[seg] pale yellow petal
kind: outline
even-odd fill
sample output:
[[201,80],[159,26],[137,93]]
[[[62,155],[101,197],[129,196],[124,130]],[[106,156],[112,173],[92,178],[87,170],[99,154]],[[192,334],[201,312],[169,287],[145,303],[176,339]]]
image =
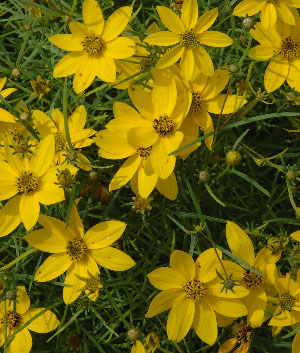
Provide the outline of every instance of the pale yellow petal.
[[208,302],[207,303],[203,297],[201,300],[196,302],[195,307],[194,319],[193,323],[193,327],[196,333],[201,340],[210,345],[213,345],[217,337],[218,332],[215,312],[213,310],[210,306]]
[[[27,327],[29,330],[40,333],[46,333],[52,331],[57,328],[57,327],[60,323],[60,322],[57,317],[52,311],[48,310],[39,316],[30,323]],[[27,311],[22,317],[25,323],[26,322],[30,320],[30,319],[45,309],[43,308],[32,308]]]
[[215,8],[210,10],[201,16],[197,22],[194,28],[194,32],[197,34],[203,33],[204,32],[213,25],[218,15],[218,8]]
[[82,12],[84,23],[91,31],[98,35],[101,35],[103,30],[104,22],[103,15],[100,7],[97,1],[93,0],[85,0],[82,7]]
[[182,45],[178,45],[168,50],[157,62],[156,68],[160,69],[164,69],[169,67],[171,66],[178,61],[185,51],[185,49]]
[[211,58],[207,51],[201,46],[200,45],[198,46],[193,51],[195,63],[196,68],[197,67],[208,76],[212,76],[214,72],[214,66]]
[[264,78],[264,82],[265,88],[267,92],[272,92],[274,91],[282,85],[287,78],[287,77],[289,73],[289,60],[281,54],[280,54],[273,58],[272,60],[269,64],[265,72]]
[[[164,6],[157,6],[156,8],[159,16],[164,25],[172,32],[179,34],[183,33],[185,30],[185,28],[182,22],[175,12],[168,8]],[[149,33],[151,32],[146,31]]]
[[20,218],[23,223],[25,227],[28,231],[35,225],[38,219],[40,211],[40,205],[34,193],[29,193],[27,194],[22,194],[20,200],[19,206]]
[[82,59],[83,55],[81,52],[71,52],[66,55],[56,64],[54,68],[53,75],[55,78],[64,77],[74,74],[76,72],[79,65]]
[[106,42],[105,51],[105,55],[112,58],[117,59],[124,59],[134,55],[135,51],[135,42],[131,39],[127,37],[118,37],[111,41],[107,43]]
[[233,15],[237,16],[241,16],[243,17],[248,16],[252,16],[257,13],[262,9],[265,4],[265,1],[258,0],[254,0],[250,1],[248,0],[244,0],[241,2],[234,8]]
[[180,36],[175,33],[166,31],[159,31],[161,32],[154,33],[145,38],[144,41],[150,45],[167,46],[173,45],[179,43],[180,41]]
[[261,10],[261,14],[260,16],[261,22],[265,29],[269,30],[270,29],[274,26],[277,20],[277,12],[275,7],[273,3],[267,1],[266,3],[265,1],[265,5]]
[[60,48],[64,50],[71,51],[83,51],[83,46],[79,38],[70,34],[58,34],[52,36],[48,38],[51,43]]
[[109,57],[98,57],[100,58],[95,58],[94,63],[93,61],[95,75],[101,80],[105,82],[114,82],[116,79],[116,67],[114,59]]
[[181,13],[181,19],[185,27],[185,29],[193,29],[195,26],[197,22],[198,16],[198,5],[197,0],[190,0],[188,1],[184,1],[182,6]]
[[44,282],[49,281],[61,275],[62,274],[71,266],[72,262],[69,256],[65,253],[57,253],[59,254],[54,254],[48,257],[38,269],[35,274],[34,280],[38,282]]
[[174,302],[179,300],[181,303],[186,296],[186,294],[182,288],[174,288],[172,289],[164,290],[153,298],[151,302],[148,310],[145,316],[146,318],[150,318],[163,312],[171,308],[172,307]]
[[30,160],[30,171],[34,173],[36,176],[40,177],[46,173],[52,163],[53,163],[55,148],[54,138],[52,134],[48,136],[44,137],[34,151],[34,153]]
[[175,250],[172,254],[170,258],[170,265],[172,269],[180,279],[186,283],[187,283],[193,279],[194,279],[195,273],[195,264],[193,258],[187,253],[183,251],[179,250]]
[[193,50],[189,48],[186,48],[183,53],[180,64],[182,74],[186,80],[190,80],[191,77],[194,71],[194,57]]
[[21,223],[21,219],[19,213],[19,208],[20,196],[16,196],[7,202],[4,206],[0,211],[0,237],[6,236],[10,233]]
[[227,35],[224,33],[216,31],[210,31],[199,34],[197,37],[200,43],[208,46],[215,47],[225,47],[231,45],[233,42],[231,38]]
[[96,71],[95,67],[97,64],[97,58],[92,57],[85,55],[83,56],[82,56],[77,67],[77,68],[73,82],[73,87],[76,94],[80,93],[90,86],[92,83],[96,75]]
[[124,253],[124,252],[112,247],[108,247],[104,248],[95,250],[91,250],[91,255],[97,263],[105,268],[116,271],[124,271],[129,269],[135,265],[135,261],[128,255]]
[[102,35],[102,39],[106,42],[108,42],[112,40],[121,34],[127,25],[129,21],[132,11],[132,7],[128,6],[125,6],[118,9],[109,17],[105,23]]
[[172,172],[170,175],[170,176],[165,179],[158,178],[158,180],[156,186],[157,189],[162,195],[171,200],[175,200],[177,196],[178,192],[178,186],[176,177],[174,173]]

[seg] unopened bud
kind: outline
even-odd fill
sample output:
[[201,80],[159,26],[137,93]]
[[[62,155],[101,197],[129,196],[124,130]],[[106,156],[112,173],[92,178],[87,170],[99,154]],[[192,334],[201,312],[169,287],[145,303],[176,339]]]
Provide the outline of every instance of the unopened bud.
[[200,171],[199,174],[199,180],[203,182],[207,182],[209,181],[211,176],[209,172],[207,171]]
[[141,334],[140,330],[134,327],[132,328],[127,331],[127,335],[130,340],[135,341],[139,339],[141,335]]
[[296,177],[296,175],[294,171],[290,170],[286,173],[286,178],[289,180],[294,180]]
[[62,187],[66,187],[71,185],[72,183],[72,176],[70,170],[66,168],[67,169],[61,170],[57,177],[59,183]]
[[229,71],[232,73],[236,73],[238,70],[238,68],[236,64],[231,64],[229,67]]
[[24,26],[26,30],[30,30],[31,29],[31,25],[29,24],[25,24],[25,26]]
[[64,20],[67,24],[68,23],[72,21],[72,18],[69,16],[65,16]]
[[5,295],[8,300],[13,300],[15,298],[16,294],[14,291],[8,290]]
[[19,69],[18,68],[14,68],[11,73],[14,77],[16,77],[20,76],[21,73]]
[[296,98],[295,94],[292,92],[288,92],[286,95],[286,101],[290,102],[294,102]]
[[67,156],[70,161],[75,161],[77,157],[77,153],[74,151],[70,150],[69,152],[68,150]]
[[233,280],[229,278],[224,281],[224,285],[225,289],[229,289],[229,290],[233,289],[235,285],[234,280]]
[[20,119],[20,120],[24,121],[29,119],[29,115],[30,116],[28,112],[22,112],[19,117]]
[[242,21],[242,25],[244,29],[249,30],[252,28],[253,28],[254,24],[254,22],[252,18],[248,17],[247,17]]
[[231,166],[235,166],[239,164],[240,163],[242,158],[240,153],[238,151],[232,150],[226,154],[226,163]]
[[94,170],[92,170],[89,174],[89,179],[92,181],[97,181],[97,180],[99,176],[98,172]]

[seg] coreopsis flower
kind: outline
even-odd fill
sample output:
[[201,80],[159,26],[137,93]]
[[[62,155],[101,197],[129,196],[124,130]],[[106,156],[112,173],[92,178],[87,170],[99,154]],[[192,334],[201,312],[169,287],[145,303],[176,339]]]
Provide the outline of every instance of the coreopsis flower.
[[49,84],[49,80],[43,80],[39,74],[36,81],[31,81],[31,85],[33,90],[33,92],[30,96],[39,95],[39,99],[40,99],[46,94],[49,92],[50,92]]
[[[12,123],[16,123],[16,120],[14,116],[10,113],[5,110],[6,109],[0,108],[0,122]],[[3,88],[7,81],[7,78],[5,77],[1,78],[0,79],[0,95],[4,98],[5,98],[15,91],[17,90],[14,88],[9,88],[3,89]],[[1,96],[0,98],[0,104],[1,102]]]
[[13,230],[22,222],[27,230],[30,230],[36,223],[38,219],[40,211],[40,204],[49,205],[60,202],[65,198],[63,190],[57,184],[57,168],[52,166],[54,158],[54,140],[53,136],[47,136],[38,144],[31,157],[22,159],[19,155],[14,153],[13,149],[10,147],[9,138],[5,140],[6,161],[0,161],[0,200],[13,199],[9,200],[1,210],[0,217],[0,236],[4,236],[8,234]]
[[[41,136],[53,135],[55,140],[55,159],[56,163],[60,164],[71,161],[67,158],[68,156],[67,141],[63,113],[58,109],[52,109],[51,114],[51,118],[41,111],[39,110],[34,110],[32,114],[33,118],[34,124]],[[81,105],[76,108],[72,114],[68,119],[68,123],[71,142],[74,148],[74,151],[76,155],[74,162],[77,166],[87,171],[91,171],[90,161],[81,153],[75,151],[77,149],[86,147],[92,144],[93,140],[89,138],[97,132],[89,128],[85,129],[84,127],[86,123],[87,114],[84,106]]]
[[230,221],[227,221],[226,228],[226,238],[232,253],[240,259],[264,275],[262,276],[245,267],[232,263],[230,267],[230,271],[233,275],[235,280],[238,280],[249,292],[249,293],[244,300],[248,310],[248,323],[254,328],[261,326],[264,319],[264,313],[267,303],[267,292],[274,283],[275,281],[275,273],[276,269],[275,264],[279,259],[280,255],[274,254],[269,250],[265,248],[259,251],[255,258],[254,248],[251,240],[244,230],[234,223]]
[[[167,325],[167,334],[169,339],[178,342],[184,338],[192,325],[199,338],[208,344],[212,345],[215,341],[217,337],[217,324],[215,312],[231,317],[239,317],[247,314],[247,310],[241,300],[236,298],[232,298],[220,297],[218,292],[214,290],[215,285],[220,280],[217,274],[221,266],[214,249],[208,249],[199,255],[195,263],[192,257],[183,251],[175,250],[172,254],[170,260],[170,267],[161,267],[151,272],[148,277],[152,285],[163,291],[155,296],[151,303],[146,315],[147,319],[171,308],[168,318]],[[218,251],[221,260],[222,254]]]
[[167,68],[174,64],[181,58],[180,66],[184,77],[189,80],[193,73],[194,66],[198,66],[200,70],[211,76],[214,69],[213,63],[209,55],[202,45],[217,47],[225,47],[232,44],[232,39],[226,34],[216,31],[207,31],[213,24],[217,18],[218,12],[217,8],[210,10],[198,19],[198,5],[197,0],[192,0],[188,1],[184,1],[181,11],[181,18],[178,17],[175,12],[168,8],[163,6],[157,6],[157,12],[162,22],[170,31],[161,31],[150,35],[144,41],[150,45],[167,46],[174,46],[164,54],[157,62],[156,68],[160,69]]
[[298,271],[297,276],[297,280],[295,281],[291,278],[290,273],[287,273],[285,277],[276,276],[275,283],[275,287],[277,291],[278,295],[273,298],[269,298],[273,305],[275,305],[275,310],[271,319],[268,325],[279,327],[288,326],[296,324],[300,322],[300,271]]
[[234,8],[233,15],[243,17],[248,16],[252,16],[256,14],[261,10],[260,19],[262,24],[265,29],[269,29],[274,26],[278,18],[284,22],[290,25],[295,25],[295,20],[294,13],[291,8],[300,8],[300,0],[294,0],[291,1],[287,0],[278,0],[274,1],[264,0],[243,0]]
[[286,81],[291,88],[300,91],[300,45],[298,37],[298,33],[300,32],[300,21],[299,16],[297,13],[295,26],[284,24],[278,20],[274,26],[271,29],[267,30],[259,23],[255,25],[255,29],[251,29],[250,32],[253,38],[259,42],[260,44],[250,49],[249,53],[254,56],[262,60],[272,59],[271,60],[266,69],[264,76],[264,85],[267,92],[272,92],[281,86]]
[[[10,337],[23,325],[25,324],[35,316],[44,310],[44,308],[34,308],[30,309],[30,299],[27,294],[24,286],[17,286],[16,301],[6,299],[0,303],[0,345],[2,346],[5,341],[5,331],[7,331],[7,341],[9,341]],[[60,322],[52,311],[47,310],[35,319],[20,331],[16,333],[16,335],[6,349],[6,353],[28,353],[32,347],[32,338],[29,330],[38,333],[47,333],[57,328]],[[6,323],[6,329],[5,326],[5,321]]]
[[77,291],[85,291],[85,294],[88,294],[90,300],[95,301],[97,300],[99,294],[99,290],[104,287],[103,286],[100,280],[98,275],[92,275],[88,269],[87,271],[88,277],[83,277],[79,275],[75,275],[84,283],[84,286]]
[[105,23],[102,12],[96,0],[84,0],[82,13],[84,24],[76,22],[70,22],[69,25],[72,34],[60,34],[52,36],[49,39],[53,44],[62,49],[70,52],[56,64],[53,74],[54,77],[65,77],[74,74],[73,87],[76,93],[80,93],[90,86],[96,76],[103,81],[108,82],[114,82],[116,78],[116,72],[115,59],[124,59],[134,55],[134,41],[127,37],[118,37],[128,24],[132,11],[132,7],[128,6],[121,7],[112,14]]
[[126,224],[119,221],[108,221],[97,224],[91,228],[84,234],[83,225],[75,206],[73,206],[68,226],[63,222],[55,218],[44,215],[40,216],[38,222],[45,228],[28,233],[25,238],[28,243],[39,250],[52,253],[37,270],[35,274],[34,279],[39,282],[44,282],[49,281],[61,275],[67,271],[64,283],[69,286],[64,286],[63,291],[63,299],[66,304],[70,304],[78,298],[82,290],[86,288],[87,281],[82,279],[91,276],[95,278],[99,275],[99,270],[98,265],[116,271],[124,271],[136,265],[132,258],[120,250],[109,246],[118,239],[119,239],[125,230]]

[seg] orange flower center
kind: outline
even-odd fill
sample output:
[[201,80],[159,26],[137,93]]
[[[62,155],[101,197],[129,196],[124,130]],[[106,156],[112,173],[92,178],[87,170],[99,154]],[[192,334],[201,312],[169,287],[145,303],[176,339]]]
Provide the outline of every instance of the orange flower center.
[[279,298],[279,305],[281,306],[282,310],[286,310],[291,311],[295,304],[296,300],[297,299],[290,294],[287,293],[282,295]]
[[88,249],[86,243],[81,239],[74,239],[76,240],[69,241],[67,246],[67,250],[66,251],[72,261],[78,261],[82,259]]
[[[22,316],[19,314],[17,313],[13,314],[15,313],[11,310],[9,310],[8,312],[7,310],[6,324],[8,329],[11,329],[16,328],[21,325],[22,320]],[[0,324],[1,326],[5,324],[5,319],[4,317],[0,319]]]
[[144,158],[148,158],[150,155],[152,148],[152,146],[150,146],[146,148],[138,147],[137,148],[137,153],[138,153],[140,157]]
[[34,175],[34,173],[27,171],[23,171],[25,172],[22,172],[16,180],[16,181],[18,192],[24,193],[28,193],[32,192],[36,190],[38,186],[38,180],[37,176]]
[[181,33],[181,39],[180,43],[185,47],[187,48],[194,49],[198,44],[198,40],[196,35],[193,30],[194,29],[188,29],[190,30],[186,30],[182,35]]
[[284,38],[281,42],[281,52],[284,56],[288,58],[292,58],[298,56],[299,46],[300,43],[295,41],[289,36],[290,37]]
[[207,288],[206,287],[201,281],[197,280],[191,280],[193,281],[189,281],[183,288],[187,294],[187,298],[192,300],[193,301],[199,300],[200,298],[204,296],[205,293]]
[[91,33],[87,35],[86,34],[85,38],[82,42],[82,43],[84,50],[88,55],[93,56],[99,55],[101,51],[102,51],[104,46],[104,42],[100,36],[93,33]]
[[248,288],[257,287],[262,283],[262,276],[259,275],[248,269],[244,271],[244,273],[243,280]]
[[203,100],[201,95],[200,92],[194,91],[192,93],[192,102],[191,104],[189,113],[196,113],[201,111],[203,107]]
[[64,149],[65,145],[65,140],[61,132],[58,132],[54,134],[55,142],[55,152],[59,152]]
[[157,133],[161,136],[161,135],[165,135],[164,136],[171,132],[174,126],[174,121],[167,116],[165,115],[161,117],[158,118],[160,119],[154,119],[153,123],[153,127]]

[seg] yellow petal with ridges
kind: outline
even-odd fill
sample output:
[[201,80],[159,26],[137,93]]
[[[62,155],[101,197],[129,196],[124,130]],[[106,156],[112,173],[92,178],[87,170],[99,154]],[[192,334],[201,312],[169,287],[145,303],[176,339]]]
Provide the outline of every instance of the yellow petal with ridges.
[[216,97],[208,101],[207,102],[208,111],[211,113],[218,114],[222,113],[223,114],[228,114],[236,111],[246,104],[247,100],[243,97],[241,96],[221,94]]
[[[24,314],[29,309],[30,305],[30,299],[26,291],[25,286],[18,286],[16,295],[17,293],[18,300],[16,303],[16,311],[20,314]],[[11,305],[14,305],[14,303],[11,303]]]
[[19,209],[21,221],[22,221],[27,231],[29,231],[37,222],[39,216],[40,210],[40,205],[36,197],[35,193],[29,193],[27,194],[22,194],[21,197],[19,205]]
[[70,241],[74,240],[76,237],[76,235],[71,227],[66,227],[66,224],[60,220],[56,218],[44,215],[40,215],[38,221],[48,232],[53,234],[58,237],[57,242],[59,241],[60,237],[63,237],[65,244]]
[[7,81],[7,77],[3,77],[1,78],[0,79],[0,92],[2,90],[4,86]]
[[141,126],[133,128],[128,132],[128,141],[132,147],[135,146],[141,148],[146,148],[151,146],[156,143],[157,139],[158,140],[159,136],[155,131],[153,127],[153,123],[149,122],[148,120],[144,120],[144,126]]
[[127,37],[119,37],[105,44],[105,55],[112,58],[117,59],[124,59],[134,55],[135,51],[135,42],[131,39]]
[[77,37],[70,34],[58,34],[52,36],[48,38],[50,42],[61,49],[68,51],[83,51],[83,46],[81,40],[79,39],[82,39]]
[[151,193],[155,187],[158,179],[158,175],[153,172],[150,176],[145,173],[145,169],[143,165],[142,164],[138,170],[138,192],[141,197],[146,199]]
[[214,66],[211,58],[207,51],[201,46],[200,45],[198,46],[193,51],[195,63],[195,66],[199,68],[199,70],[205,73],[205,75],[210,76],[212,76],[214,72]]
[[102,35],[102,39],[106,42],[110,41],[114,39],[121,34],[127,25],[129,21],[132,11],[132,7],[128,6],[125,6],[118,9],[109,17],[105,23]]
[[182,302],[186,296],[186,294],[182,288],[175,288],[171,289],[165,290],[164,291],[155,296],[151,302],[148,310],[145,316],[146,318],[150,318],[163,312],[171,308],[172,307],[174,302],[177,301]]
[[267,297],[265,291],[262,287],[252,287],[249,294],[246,298],[245,301],[246,306],[248,310],[248,320],[250,324],[253,328],[260,327],[263,322],[264,316],[264,311],[266,307],[267,301]]
[[249,54],[259,59],[266,60],[267,60],[273,56],[274,54],[274,48],[272,47],[268,47],[261,45],[257,45],[249,50]]
[[203,297],[201,300],[196,302],[195,307],[194,319],[193,323],[193,327],[196,333],[201,340],[210,345],[213,345],[217,337],[217,333],[218,333],[216,317],[215,313],[213,310]]
[[53,135],[49,135],[45,137],[44,137],[38,145],[34,151],[34,153],[30,160],[30,171],[34,173],[36,176],[40,177],[46,173],[52,163],[53,163],[55,148],[54,138]]
[[104,22],[103,15],[100,7],[97,1],[93,0],[84,0],[83,6],[82,8],[82,12],[84,23],[93,32],[97,35],[101,35],[103,30]]
[[294,239],[300,242],[300,230],[297,231],[292,233],[289,235]]
[[215,47],[225,47],[231,45],[233,42],[231,38],[227,35],[224,33],[216,31],[210,31],[199,34],[197,37],[200,43],[208,46]]
[[273,3],[267,1],[266,3],[265,1],[265,6],[261,9],[261,13],[260,18],[262,24],[264,28],[268,30],[272,28],[275,24],[277,20],[277,12],[275,7]]
[[197,22],[194,28],[194,31],[197,35],[204,32],[213,25],[218,15],[218,8],[215,8],[210,10],[201,16]]
[[77,39],[83,40],[85,35],[88,35],[90,32],[89,27],[79,22],[70,22],[69,25],[70,30],[75,37],[80,37]]
[[[14,88],[8,88],[6,89],[5,89],[0,92],[2,97],[5,98],[12,93],[16,91],[16,89]],[[1,102],[1,98],[0,100]]]
[[162,71],[161,75],[165,79],[158,82],[154,86],[152,92],[153,104],[154,102],[156,117],[162,117],[165,115],[169,117],[171,116],[176,104],[177,100],[177,90],[175,82],[171,76],[165,75]]
[[[284,22],[290,25],[294,25],[296,24],[294,15],[293,14],[292,9],[289,8],[290,5],[291,7],[290,3],[288,3],[288,7],[284,2],[277,2],[276,5],[277,16]],[[299,7],[298,5],[297,7]]]
[[116,271],[124,271],[129,269],[135,265],[135,261],[128,255],[121,251],[115,248],[111,247],[108,247],[104,248],[95,250],[91,250],[91,255],[96,262],[101,266],[108,269]]
[[6,350],[6,353],[16,353],[14,352],[23,353],[29,353],[32,347],[32,338],[30,333],[27,327],[26,327],[19,332],[18,332],[12,341],[9,345]]
[[152,93],[146,92],[141,86],[131,85],[130,85],[128,89],[128,91],[130,98],[135,106],[143,117],[152,122],[153,122],[154,118],[155,108],[152,99]]
[[198,5],[197,0],[191,0],[187,1],[184,1],[182,6],[181,13],[181,19],[186,29],[193,29],[195,26],[197,22],[198,16]]
[[171,268],[167,267],[161,267],[154,270],[150,273],[147,276],[151,284],[158,289],[163,290],[169,290],[173,288],[182,289],[182,288],[185,283],[186,282],[182,280],[182,276],[178,277],[177,273]]
[[144,42],[150,44],[148,45],[168,46],[176,44],[180,41],[180,36],[175,33],[167,31],[159,31],[161,32],[154,33],[150,35],[144,39]]
[[182,56],[185,50],[185,49],[181,44],[170,49],[157,61],[156,68],[159,69],[164,69],[169,67],[176,63]]
[[292,349],[292,353],[299,353],[300,341],[300,331],[298,331],[293,340]]
[[233,15],[238,16],[246,17],[247,16],[252,16],[257,13],[262,9],[265,4],[265,1],[258,0],[254,0],[250,1],[248,0],[244,0],[241,2],[234,8]]
[[186,335],[191,327],[193,322],[195,309],[195,304],[191,299],[186,299],[182,301],[181,300],[177,300],[172,307],[168,317],[167,326],[167,331],[168,339],[176,342],[180,342]]
[[114,59],[109,57],[98,57],[100,58],[95,58],[94,63],[93,61],[95,75],[101,80],[105,82],[114,82],[116,79],[116,67]]
[[0,200],[4,200],[8,199],[12,197],[18,193],[18,189],[17,189],[16,185],[12,184],[12,181],[6,181],[8,180],[3,181],[3,179],[0,184]]
[[59,276],[65,272],[71,265],[72,263],[69,256],[65,253],[57,253],[59,254],[54,254],[48,257],[39,268],[36,272],[35,275],[34,280],[38,282],[44,282],[49,281]]
[[178,186],[176,177],[174,173],[173,172],[165,179],[158,178],[158,180],[156,186],[157,190],[164,196],[169,199],[174,201],[176,199],[178,192]]
[[[27,327],[30,330],[39,333],[47,333],[57,328],[60,323],[60,322],[57,317],[52,311],[48,310],[41,315],[39,316],[30,323]],[[24,315],[21,316],[25,323],[45,309],[43,308],[32,308],[27,311]]]
[[19,213],[19,208],[20,196],[15,196],[15,197],[8,201],[0,211],[0,237],[2,237],[7,235],[13,231],[21,222],[21,221]]
[[272,92],[279,88],[284,82],[286,80],[289,73],[289,60],[281,54],[280,54],[273,58],[272,60],[267,67],[265,72],[264,79],[264,84],[265,88],[268,93]]
[[168,8],[164,6],[157,6],[156,8],[159,16],[164,25],[172,32],[179,34],[183,33],[185,30],[184,24],[182,22],[175,12]]
[[249,264],[252,265],[254,261],[254,248],[251,240],[244,230],[242,229],[236,224],[230,221],[227,221],[226,226],[226,238],[229,246],[233,254]]
[[194,279],[195,273],[195,264],[193,258],[187,253],[183,251],[179,250],[175,250],[171,255],[170,260],[170,265],[172,269],[176,274],[184,283],[185,284]]
[[67,244],[65,240],[62,235],[55,233],[49,232],[49,230],[44,228],[45,229],[41,229],[31,232],[30,232],[26,235],[25,236],[25,240],[33,247],[41,251],[52,253],[61,253],[65,252]]
[[[229,72],[225,69],[218,69],[214,71],[212,76],[205,79],[206,83],[203,88],[201,93],[201,97],[205,100],[208,100],[213,98],[217,96],[226,86],[230,78]],[[196,84],[200,83],[203,79],[202,76],[204,75],[198,75],[195,81]]]
[[214,310],[218,313],[227,317],[232,317],[234,318],[244,316],[248,314],[248,311],[245,305],[242,300],[234,298],[224,298],[212,296],[207,295],[206,299],[209,303],[213,310]]
[[152,149],[150,157],[151,159],[151,164],[154,171],[160,178],[165,179],[173,172],[175,166],[176,160],[177,159],[173,156],[175,155],[169,156],[168,157],[168,153],[164,137],[160,137],[158,141],[155,144]]
[[188,81],[191,77],[194,71],[194,59],[193,50],[189,48],[185,48],[181,59],[180,66],[183,77]]
[[124,222],[116,221],[107,221],[99,223],[90,228],[85,235],[84,239],[89,249],[98,249],[106,247],[110,245],[120,238],[126,228],[126,224]]

